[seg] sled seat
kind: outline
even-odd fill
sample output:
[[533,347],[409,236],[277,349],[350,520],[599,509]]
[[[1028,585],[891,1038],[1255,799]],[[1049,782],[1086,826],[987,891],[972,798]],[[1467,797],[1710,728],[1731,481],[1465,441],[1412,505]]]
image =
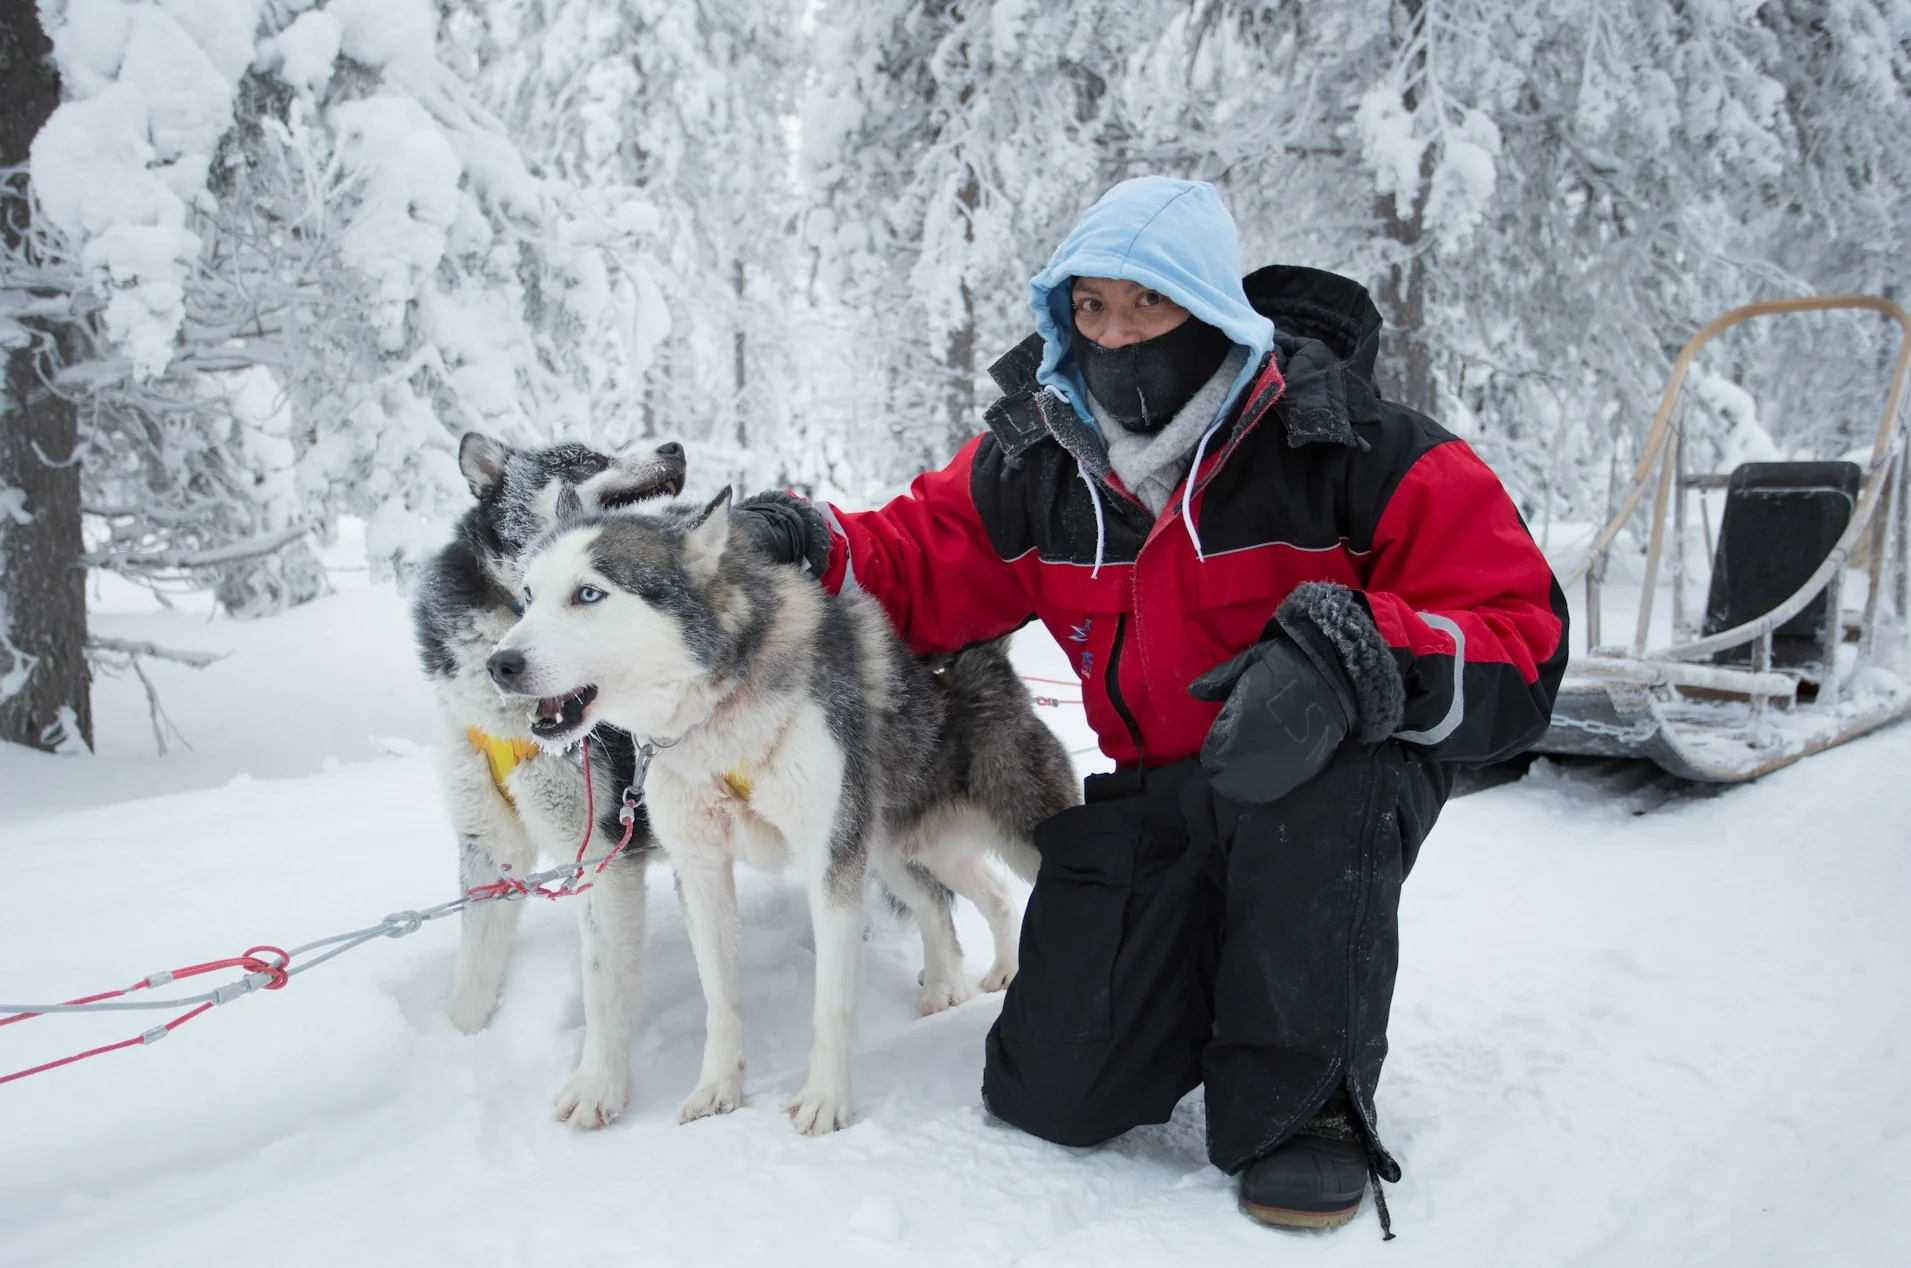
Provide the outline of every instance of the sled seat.
[[[1826,559],[1852,519],[1862,480],[1862,468],[1851,462],[1770,462],[1742,464],[1730,475],[1701,634],[1708,636],[1741,625],[1772,611],[1799,589]],[[1830,667],[1842,630],[1842,614],[1831,609],[1839,588],[1835,582],[1773,632],[1773,666],[1805,669]],[[1751,644],[1717,652],[1715,664],[1749,664],[1753,658]]]

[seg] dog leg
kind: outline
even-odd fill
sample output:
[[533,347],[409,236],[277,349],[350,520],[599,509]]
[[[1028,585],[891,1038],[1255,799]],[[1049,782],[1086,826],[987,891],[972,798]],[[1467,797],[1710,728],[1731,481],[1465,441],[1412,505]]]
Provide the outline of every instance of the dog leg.
[[[467,907],[461,914],[461,930],[449,1010],[451,1024],[466,1034],[476,1033],[487,1025],[497,1006],[522,907],[522,903],[494,900]],[[459,881],[465,890],[497,880],[499,863],[508,863],[518,875],[527,874],[535,868],[536,850],[513,823],[508,828],[498,825],[489,833],[462,832],[459,839]],[[482,795],[496,796],[487,789]]]
[[796,1129],[804,1135],[821,1135],[847,1126],[851,1111],[851,1054],[863,920],[862,899],[867,855],[860,849],[832,849],[805,852],[819,863],[805,877],[815,941],[816,985],[813,1013],[814,1036],[808,1077],[803,1088],[787,1108]]
[[579,915],[585,1032],[581,1062],[558,1096],[554,1117],[584,1131],[609,1125],[627,1105],[631,1096],[630,1046],[636,1027],[640,1000],[646,912],[646,854],[640,853],[619,859],[593,878],[591,889],[582,895]]
[[742,1102],[742,1086],[745,1069],[743,1045],[744,1013],[738,961],[738,929],[733,862],[719,852],[673,851],[672,856],[678,892],[706,1002],[706,1041],[698,1085],[679,1108],[680,1123],[735,1110]]
[[964,980],[962,954],[954,925],[948,892],[931,877],[887,847],[877,851],[872,860],[883,883],[909,907],[918,924],[923,944],[924,966],[918,1003],[919,1015],[928,1016],[954,1006],[972,996]]
[[1006,888],[978,850],[947,845],[919,856],[918,862],[943,884],[975,905],[982,913],[989,926],[994,946],[994,963],[979,983],[985,993],[1005,990],[1019,970],[1019,943],[1021,912],[1011,900]]

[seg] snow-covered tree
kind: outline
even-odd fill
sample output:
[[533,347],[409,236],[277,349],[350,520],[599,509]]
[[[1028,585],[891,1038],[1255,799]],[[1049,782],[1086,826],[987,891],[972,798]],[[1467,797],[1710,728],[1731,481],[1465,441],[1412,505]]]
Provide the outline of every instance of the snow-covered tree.
[[583,432],[591,420],[591,376],[628,374],[646,352],[622,335],[638,322],[655,213],[627,189],[577,187],[532,175],[509,138],[436,55],[436,10],[425,0],[339,0],[314,8],[274,0],[155,4],[73,0],[51,22],[69,97],[33,144],[33,175],[45,230],[38,245],[41,272],[67,270],[75,315],[97,324],[105,355],[67,369],[60,384],[81,397],[94,564],[140,575],[186,568],[215,570],[226,606],[246,612],[308,597],[322,582],[301,539],[342,512],[366,516],[373,566],[390,571],[435,546],[444,520],[466,497],[452,459],[457,435],[472,426],[526,438]]
[[[1390,325],[1383,343],[1383,387],[1468,435],[1510,482],[1532,515],[1600,515],[1610,478],[1649,419],[1671,357],[1688,333],[1723,309],[1772,293],[1885,287],[1906,243],[1907,36],[1901,7],[1881,0],[1760,4],[1477,0],[1362,0],[1333,7],[1193,0],[1176,11],[1121,84],[1132,155],[1154,169],[1217,180],[1240,219],[1249,260],[1282,259],[1345,271],[1369,283]],[[1797,329],[1748,338],[1736,361],[1751,366],[1802,337]],[[1849,323],[1827,323],[1810,337],[1821,351],[1850,338]],[[1818,371],[1820,387],[1843,386],[1850,362]],[[1790,402],[1811,399],[1792,382]]]
[[[1109,83],[1122,72],[1127,43],[1152,29],[1139,5],[1040,6],[1003,1],[879,0],[825,5],[818,12],[817,71],[806,102],[803,163],[809,198],[805,236],[815,252],[815,299],[842,337],[842,358],[833,367],[843,387],[830,412],[854,434],[879,486],[943,461],[981,427],[978,384],[988,363],[1028,330],[1027,281],[1108,181],[1118,138],[1110,132]],[[1129,8],[1128,21],[1108,21],[1115,7]]]
[[[498,114],[537,171],[583,190],[636,188],[657,209],[656,267],[641,280],[650,287],[629,337],[643,345],[646,360],[630,378],[593,383],[594,433],[612,441],[664,436],[691,444],[694,479],[777,479],[779,442],[789,421],[794,367],[788,351],[789,296],[796,257],[789,242],[795,211],[788,124],[802,70],[801,5],[792,0],[539,0],[467,0],[449,13],[447,36],[476,90]],[[578,350],[587,365],[596,358],[587,347]]]
[[[532,173],[503,129],[437,55],[437,12],[428,0],[138,0],[48,0],[41,12],[67,98],[31,139],[31,217],[14,216],[0,264],[0,315],[11,346],[34,332],[37,381],[77,408],[77,444],[67,446],[84,496],[84,563],[159,585],[212,585],[229,611],[253,614],[313,596],[325,583],[308,543],[346,512],[364,517],[374,572],[397,572],[439,543],[445,522],[468,497],[454,462],[457,436],[474,427],[530,441],[589,429],[596,383],[641,376],[649,350],[628,333],[642,326],[657,213],[631,189],[602,182],[585,189]],[[8,687],[45,656],[8,654]],[[35,585],[9,557],[8,591]],[[40,558],[37,567],[72,573],[75,561]],[[10,491],[0,505],[27,515]]]

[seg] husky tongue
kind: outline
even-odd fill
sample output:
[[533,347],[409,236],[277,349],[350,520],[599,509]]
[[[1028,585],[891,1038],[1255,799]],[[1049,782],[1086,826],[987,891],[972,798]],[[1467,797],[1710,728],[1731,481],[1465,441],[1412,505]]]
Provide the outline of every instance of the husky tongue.
[[595,686],[587,685],[561,696],[539,698],[531,729],[535,737],[548,738],[562,734],[580,725],[586,710],[597,694]]

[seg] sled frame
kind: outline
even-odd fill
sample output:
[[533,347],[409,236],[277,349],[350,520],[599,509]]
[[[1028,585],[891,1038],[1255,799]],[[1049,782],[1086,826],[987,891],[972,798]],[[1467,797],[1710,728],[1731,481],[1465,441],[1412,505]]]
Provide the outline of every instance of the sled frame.
[[[1906,640],[1911,627],[1911,577],[1906,570],[1911,521],[1901,409],[1911,368],[1911,314],[1882,296],[1840,295],[1767,300],[1733,309],[1697,330],[1678,353],[1627,489],[1584,555],[1561,579],[1563,587],[1584,584],[1588,656],[1568,665],[1549,730],[1535,748],[1538,752],[1645,758],[1686,779],[1731,783],[1767,773],[1911,712]],[[1689,475],[1683,463],[1684,389],[1700,350],[1727,329],[1767,316],[1866,309],[1897,323],[1899,341],[1886,400],[1851,518],[1825,559],[1791,596],[1754,620],[1705,636],[1692,636],[1685,609],[1686,509],[1690,492],[1724,487],[1730,473]],[[1654,493],[1638,614],[1630,643],[1609,645],[1602,640],[1602,584],[1610,551],[1650,492]],[[1827,592],[1830,659],[1821,669],[1773,669],[1773,632]],[[1849,562],[1868,535],[1867,592],[1862,612],[1846,613],[1840,605]],[[1648,647],[1660,573],[1670,568],[1672,641]],[[1725,651],[1750,647],[1750,669],[1705,663]],[[1856,656],[1842,671],[1839,650],[1856,635]]]

